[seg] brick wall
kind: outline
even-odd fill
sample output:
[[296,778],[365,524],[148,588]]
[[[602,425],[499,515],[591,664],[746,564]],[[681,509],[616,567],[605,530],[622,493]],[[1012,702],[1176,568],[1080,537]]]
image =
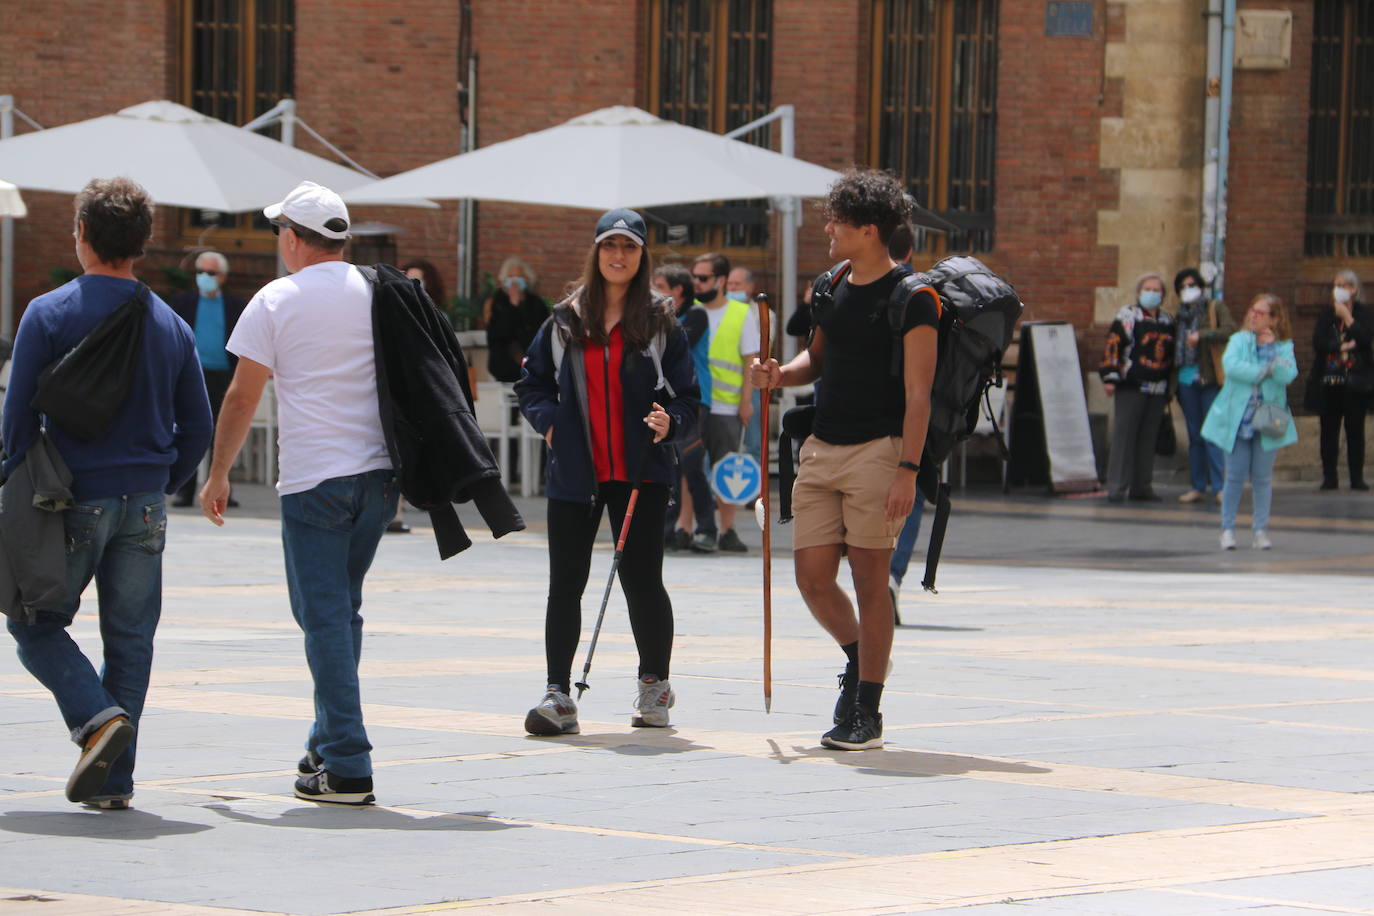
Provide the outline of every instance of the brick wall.
[[[46,128],[112,113],[126,106],[169,96],[175,75],[173,8],[172,1],[113,4],[89,0],[36,0],[26,3],[0,3],[0,92],[13,95],[17,107]],[[54,286],[48,274],[54,267],[79,272],[72,239],[71,195],[23,192],[30,216],[15,221],[14,298],[17,318],[29,300]],[[168,214],[162,214],[154,228],[154,245],[168,238],[171,224]],[[32,129],[15,117],[15,134],[24,134]]]
[[1109,29],[1121,30],[1120,7],[1106,3],[1114,18],[1104,22],[1097,6],[1093,37],[1046,37],[1044,4],[1000,4],[996,196],[996,240],[987,262],[1007,275],[1026,304],[1026,320],[1066,320],[1085,332],[1080,347],[1085,370],[1096,363],[1106,329],[1092,327],[1096,287],[1116,285],[1117,249],[1098,245],[1098,211],[1116,208],[1119,197],[1119,172],[1099,167],[1101,118],[1121,115],[1121,81],[1103,79],[1103,55]]
[[[1260,292],[1276,292],[1290,307],[1300,369],[1306,370],[1312,358],[1310,343],[1312,323],[1319,308],[1316,289],[1300,284],[1306,199],[1306,179],[1312,31],[1312,3],[1244,2],[1240,8],[1289,9],[1293,12],[1292,63],[1288,70],[1236,70],[1234,83],[1228,191],[1228,234],[1226,244],[1227,300],[1238,322],[1252,298]],[[1300,391],[1301,378],[1289,397]]]

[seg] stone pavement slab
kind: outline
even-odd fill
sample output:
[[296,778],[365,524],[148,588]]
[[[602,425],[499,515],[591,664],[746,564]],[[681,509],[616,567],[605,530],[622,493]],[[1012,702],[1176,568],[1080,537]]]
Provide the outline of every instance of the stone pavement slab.
[[[673,680],[680,698],[669,730],[629,728],[635,657],[620,593],[614,593],[575,738],[537,739],[522,734],[523,712],[541,695],[546,548],[540,525],[439,564],[426,531],[385,539],[365,595],[364,694],[380,807],[362,810],[315,807],[290,796],[291,777],[311,715],[310,682],[286,598],[277,528],[265,495],[238,490],[246,508],[221,532],[189,513],[175,513],[169,529],[164,618],[142,735],[135,811],[89,812],[66,803],[61,791],[74,757],[50,699],[6,652],[0,658],[0,914],[413,913],[473,909],[497,912],[896,913],[940,911],[1053,914],[1374,913],[1374,612],[1370,578],[1329,571],[1328,559],[1360,557],[1374,528],[1374,501],[1331,531],[1289,517],[1301,555],[1218,557],[1206,518],[1166,505],[1143,523],[1096,506],[973,495],[953,525],[939,596],[907,589],[885,701],[887,747],[851,755],[823,749],[841,656],[812,622],[793,586],[785,547],[775,559],[773,715],[761,711],[758,556],[668,556],[664,568],[677,619]],[[594,559],[584,621],[589,628],[611,553],[603,543]],[[85,646],[97,638],[89,612],[73,630]]]

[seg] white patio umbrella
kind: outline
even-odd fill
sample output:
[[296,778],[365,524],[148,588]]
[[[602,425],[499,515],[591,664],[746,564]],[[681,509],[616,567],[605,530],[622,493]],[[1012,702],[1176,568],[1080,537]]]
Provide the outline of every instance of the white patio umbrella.
[[594,111],[556,126],[430,164],[341,193],[346,201],[360,203],[416,196],[437,199],[475,199],[563,206],[602,210],[617,207],[646,207],[711,200],[823,196],[840,173],[753,145],[662,119],[634,107],[617,106]]
[[[165,100],[142,103],[109,115],[0,140],[0,174],[22,189],[76,193],[93,177],[128,176],[141,184],[158,204],[213,210],[230,213],[255,210],[280,200],[303,179],[310,179],[340,192],[374,182],[371,176]],[[435,206],[431,202],[390,198],[376,202],[397,205]]]
[[6,181],[0,180],[0,217],[23,217],[27,215],[27,209],[16,186]]

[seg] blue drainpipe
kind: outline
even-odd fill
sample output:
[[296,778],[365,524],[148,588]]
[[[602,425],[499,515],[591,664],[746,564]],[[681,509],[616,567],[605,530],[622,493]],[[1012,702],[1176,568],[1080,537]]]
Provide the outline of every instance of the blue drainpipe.
[[1215,262],[1217,266],[1217,274],[1213,284],[1213,297],[1224,301],[1225,265],[1225,248],[1227,233],[1227,215],[1230,126],[1231,122],[1236,8],[1236,0],[1225,0],[1223,9],[1220,88],[1219,142],[1218,146]]

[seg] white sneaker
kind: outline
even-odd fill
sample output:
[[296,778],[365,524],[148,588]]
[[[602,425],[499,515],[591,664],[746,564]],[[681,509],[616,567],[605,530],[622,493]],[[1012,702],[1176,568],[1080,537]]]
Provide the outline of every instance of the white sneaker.
[[631,720],[631,725],[635,727],[667,727],[669,723],[668,711],[675,703],[675,695],[668,681],[661,681],[655,676],[647,675],[637,682],[638,691],[635,705],[636,711]]
[[562,692],[557,685],[549,685],[544,696],[538,704],[528,712],[525,722],[526,731],[531,735],[550,736],[581,733],[577,719],[577,709],[575,701],[567,694]]
[[1236,538],[1233,530],[1226,529],[1221,532],[1220,539],[1220,547],[1224,550],[1232,550],[1236,549]]
[[1254,532],[1253,545],[1254,549],[1263,550],[1269,550],[1273,547],[1272,542],[1264,530],[1258,530]]

